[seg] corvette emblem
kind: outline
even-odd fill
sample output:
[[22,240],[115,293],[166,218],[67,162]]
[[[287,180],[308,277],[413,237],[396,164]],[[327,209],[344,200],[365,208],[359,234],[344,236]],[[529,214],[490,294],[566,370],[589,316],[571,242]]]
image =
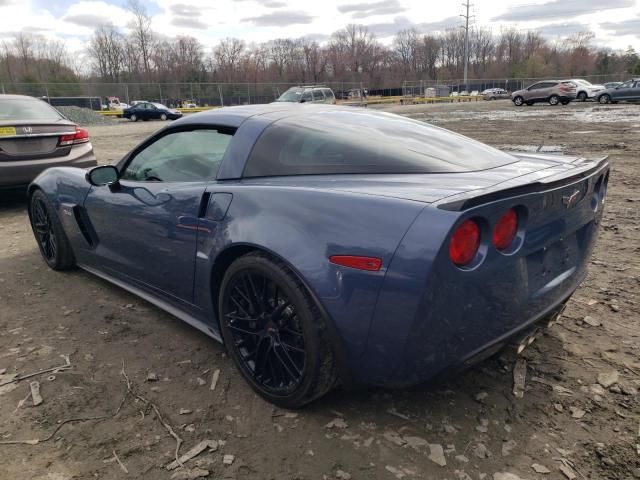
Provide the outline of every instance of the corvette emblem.
[[22,129],[24,134],[31,134],[32,132],[32,127],[28,126],[23,126]]
[[570,208],[577,203],[578,198],[580,193],[580,190],[576,189],[571,195],[565,196],[562,197],[562,202],[568,210],[569,207]]

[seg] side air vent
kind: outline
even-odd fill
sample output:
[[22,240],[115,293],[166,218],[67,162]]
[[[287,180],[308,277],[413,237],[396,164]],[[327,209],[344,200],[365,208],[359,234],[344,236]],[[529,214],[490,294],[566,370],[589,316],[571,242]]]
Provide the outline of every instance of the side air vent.
[[74,217],[79,228],[83,236],[87,243],[90,247],[94,248],[97,244],[95,231],[91,227],[88,219],[85,214],[83,208],[77,205],[73,207]]

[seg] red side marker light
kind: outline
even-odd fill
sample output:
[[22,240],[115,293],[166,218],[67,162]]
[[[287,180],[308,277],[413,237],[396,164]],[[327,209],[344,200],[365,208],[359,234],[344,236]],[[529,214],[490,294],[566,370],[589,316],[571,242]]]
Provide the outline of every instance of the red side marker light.
[[514,209],[510,209],[503,214],[497,222],[494,229],[492,238],[494,246],[499,250],[505,250],[511,245],[517,233],[518,221],[517,214]]
[[451,238],[449,249],[450,258],[455,265],[462,266],[469,264],[475,257],[479,247],[480,241],[480,230],[478,224],[473,220],[470,219],[465,221],[456,229]]
[[351,268],[368,271],[379,271],[382,265],[382,261],[381,258],[361,256],[337,255],[329,257],[330,263]]

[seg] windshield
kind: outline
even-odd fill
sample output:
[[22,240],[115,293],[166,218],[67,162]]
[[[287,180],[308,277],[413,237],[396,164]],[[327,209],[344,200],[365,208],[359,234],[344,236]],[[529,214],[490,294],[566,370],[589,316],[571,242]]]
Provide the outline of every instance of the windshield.
[[28,120],[51,121],[56,121],[64,118],[60,113],[44,101],[29,97],[24,98],[4,98],[0,99],[0,121],[9,120]]
[[299,89],[291,89],[289,90],[288,90],[283,94],[275,101],[279,102],[299,102],[303,93],[303,90]]
[[577,80],[571,80],[575,83],[577,83],[581,85],[587,86],[591,86],[592,84],[589,82],[585,80],[579,79],[575,79]]

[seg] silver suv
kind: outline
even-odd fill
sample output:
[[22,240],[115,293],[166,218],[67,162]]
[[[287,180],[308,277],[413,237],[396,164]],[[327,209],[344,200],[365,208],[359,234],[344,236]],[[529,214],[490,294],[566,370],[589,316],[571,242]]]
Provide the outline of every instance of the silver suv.
[[513,102],[516,106],[521,106],[525,104],[530,105],[541,102],[547,102],[551,105],[557,105],[559,104],[566,105],[576,98],[576,84],[571,81],[545,80],[534,84],[525,89],[519,90],[512,93],[511,98]]
[[331,89],[322,85],[314,85],[310,86],[303,86],[291,87],[278,98],[275,102],[306,103],[316,103],[335,104],[336,102],[335,95]]

